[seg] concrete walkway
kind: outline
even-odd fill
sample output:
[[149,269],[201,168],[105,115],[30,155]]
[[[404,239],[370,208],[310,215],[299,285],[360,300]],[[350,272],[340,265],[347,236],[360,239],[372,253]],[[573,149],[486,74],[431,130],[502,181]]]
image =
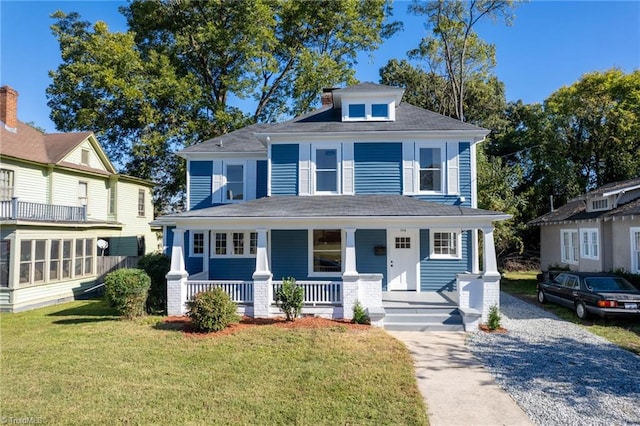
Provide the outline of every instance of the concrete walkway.
[[533,425],[532,421],[509,395],[498,386],[491,375],[470,352],[465,345],[465,332],[421,332],[389,331],[390,335],[405,343],[415,360],[416,374],[419,389],[424,397],[431,426],[502,425]]

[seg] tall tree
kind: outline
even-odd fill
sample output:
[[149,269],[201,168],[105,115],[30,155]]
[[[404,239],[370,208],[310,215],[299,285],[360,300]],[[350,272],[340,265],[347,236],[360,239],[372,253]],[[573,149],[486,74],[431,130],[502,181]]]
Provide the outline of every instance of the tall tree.
[[[399,23],[387,23],[392,8],[387,0],[355,0],[312,2],[278,0],[196,1],[149,1],[135,0],[120,10],[126,15],[130,31],[112,34],[104,23],[91,24],[81,20],[78,14],[57,12],[52,29],[59,42],[63,61],[57,70],[51,72],[52,82],[47,91],[52,120],[60,130],[93,130],[112,159],[125,171],[135,176],[155,180],[159,185],[155,198],[158,208],[164,209],[182,195],[180,190],[184,185],[183,164],[172,154],[177,150],[201,140],[225,133],[253,121],[274,121],[282,116],[305,112],[311,109],[323,87],[354,82],[354,66],[358,52],[373,50],[399,27]],[[232,104],[235,99],[253,100],[256,109],[247,112]]]
[[419,0],[414,0],[408,10],[417,16],[426,16],[426,26],[433,34],[422,39],[418,48],[409,53],[414,57],[425,59],[430,70],[447,77],[448,87],[455,110],[455,117],[465,122],[464,108],[467,82],[475,74],[485,75],[495,64],[495,46],[480,39],[475,31],[477,25],[481,20],[503,18],[508,25],[513,18],[514,1],[510,0],[501,1],[493,0],[440,0],[423,2]]

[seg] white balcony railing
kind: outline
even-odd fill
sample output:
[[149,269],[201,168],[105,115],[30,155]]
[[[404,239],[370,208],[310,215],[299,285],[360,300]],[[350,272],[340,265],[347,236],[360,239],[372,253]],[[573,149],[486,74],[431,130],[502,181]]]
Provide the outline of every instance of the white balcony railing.
[[0,219],[27,220],[33,220],[53,222],[84,222],[87,220],[86,213],[86,206],[66,206],[20,201],[16,198],[5,201],[0,201]]
[[[302,286],[304,293],[304,305],[340,305],[342,302],[342,281],[296,281],[297,285]],[[273,295],[275,295],[282,285],[282,281],[273,281]]]
[[215,288],[221,288],[226,292],[235,303],[245,304],[249,304],[253,303],[253,281],[218,280],[211,281],[209,280],[196,280],[192,281],[187,281],[187,300],[191,300],[195,294]]

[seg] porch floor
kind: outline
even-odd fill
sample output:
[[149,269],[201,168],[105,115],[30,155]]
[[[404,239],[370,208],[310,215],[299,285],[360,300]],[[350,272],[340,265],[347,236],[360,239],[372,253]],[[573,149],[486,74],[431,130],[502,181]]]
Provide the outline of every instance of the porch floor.
[[382,303],[384,307],[409,307],[417,305],[423,306],[444,307],[458,307],[458,294],[454,291],[445,291],[441,292],[429,291],[422,292],[410,291],[382,291]]

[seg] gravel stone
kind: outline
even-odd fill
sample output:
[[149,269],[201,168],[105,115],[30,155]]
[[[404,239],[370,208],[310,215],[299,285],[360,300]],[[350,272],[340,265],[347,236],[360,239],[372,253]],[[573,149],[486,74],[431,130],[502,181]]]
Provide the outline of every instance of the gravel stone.
[[521,407],[536,424],[548,426],[559,425],[640,425],[640,357],[601,338],[536,306],[502,292],[500,301],[501,325],[508,330],[504,334],[476,331],[469,333],[467,344],[472,352],[492,374],[497,382]]

